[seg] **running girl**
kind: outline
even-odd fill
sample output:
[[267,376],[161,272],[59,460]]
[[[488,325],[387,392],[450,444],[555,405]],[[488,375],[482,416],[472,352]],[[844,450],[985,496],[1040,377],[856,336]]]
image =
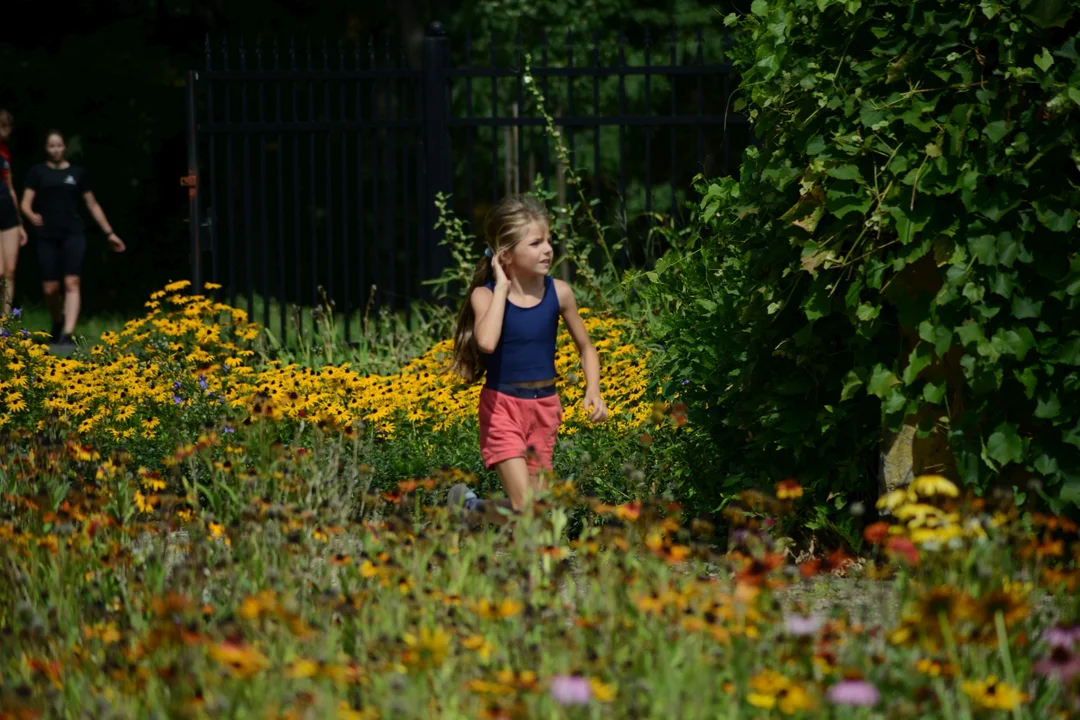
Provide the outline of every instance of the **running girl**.
[[520,512],[544,486],[540,468],[552,468],[552,455],[563,412],[555,385],[556,337],[561,315],[579,351],[586,381],[584,408],[592,422],[602,422],[609,414],[600,393],[600,368],[598,355],[582,322],[571,287],[565,282],[548,277],[553,255],[549,217],[542,203],[528,196],[510,196],[492,209],[486,224],[489,247],[479,263],[458,320],[451,368],[469,383],[487,374],[479,405],[480,443],[484,466],[497,471],[508,498],[505,502],[481,501],[465,484],[452,487],[447,501],[453,511],[477,512],[496,519],[489,506],[499,505]]
[[26,245],[27,237],[17,210],[18,204],[14,187],[10,152],[7,143],[12,131],[13,121],[11,113],[0,108],[0,181],[3,185],[0,189],[0,276],[5,284],[4,299],[4,313],[11,313],[15,281],[15,272],[20,248]]
[[[81,303],[80,284],[81,269],[86,250],[84,223],[78,208],[80,196],[115,252],[124,252],[125,244],[112,230],[102,209],[94,197],[86,170],[65,160],[66,144],[61,132],[53,130],[46,135],[47,162],[31,167],[21,203],[22,212],[37,229],[38,258],[41,265],[44,294],[53,320],[52,337],[62,345],[73,345],[72,335],[78,318]],[[63,302],[60,296],[61,280],[64,286]]]

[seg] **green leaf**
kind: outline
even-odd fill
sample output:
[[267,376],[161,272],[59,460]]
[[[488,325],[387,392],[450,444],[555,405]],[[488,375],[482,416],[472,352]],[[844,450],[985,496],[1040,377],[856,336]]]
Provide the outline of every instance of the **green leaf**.
[[943,381],[938,383],[925,383],[923,390],[923,397],[928,403],[939,404],[944,397],[947,389],[946,383]]
[[909,354],[907,367],[903,371],[902,378],[905,385],[909,385],[913,384],[923,370],[931,364],[933,359],[927,344],[919,344]]
[[1015,240],[1010,232],[1004,231],[997,236],[997,262],[1007,267],[1011,267],[1020,253],[1022,247],[1019,241]]
[[859,320],[865,322],[870,321],[878,317],[881,309],[880,305],[872,305],[868,303],[863,303],[857,308],[856,315]]
[[1051,231],[1063,233],[1070,232],[1076,229],[1077,221],[1080,216],[1075,210],[1068,208],[1059,213],[1052,209],[1044,206],[1040,207],[1037,203],[1036,208],[1039,221]]
[[960,338],[962,344],[966,346],[972,344],[977,343],[981,340],[985,339],[985,335],[981,326],[973,320],[968,320],[955,329]]
[[1014,375],[1019,382],[1025,387],[1025,395],[1028,399],[1032,399],[1038,384],[1038,380],[1031,367],[1026,367],[1022,372],[1018,370],[1014,371]]
[[1023,441],[1016,431],[1016,426],[1008,423],[1002,423],[990,437],[986,445],[986,454],[1000,467],[1012,462],[1020,462],[1023,457]]
[[1048,71],[1050,67],[1054,64],[1054,60],[1048,50],[1044,47],[1041,54],[1035,56],[1034,61],[1037,66],[1044,72]]
[[1080,366],[1080,338],[1075,338],[1069,343],[1062,345],[1057,357],[1057,361],[1064,364],[1075,366]]
[[826,147],[827,147],[825,139],[819,135],[815,135],[807,142],[806,149],[807,154],[814,156],[818,155],[825,151]]
[[756,15],[764,17],[769,13],[769,4],[767,0],[754,0],[751,5],[751,12]]
[[968,245],[977,260],[984,265],[997,265],[997,238],[991,235],[983,235],[968,239]]
[[849,164],[839,166],[827,169],[826,173],[831,177],[842,180],[849,180],[856,181],[861,180],[861,174],[859,170],[856,166]]
[[[1025,326],[1021,326],[1013,330],[1009,330],[1005,331],[1003,336],[1005,348],[1022,361],[1026,355],[1035,345],[1035,339],[1030,329]],[[999,329],[998,334],[1002,333]]]
[[890,388],[900,382],[894,373],[883,365],[879,363],[875,367],[871,375],[870,380],[867,386],[867,390],[870,394],[878,397],[884,399]]
[[1057,393],[1050,393],[1049,397],[1038,399],[1035,413],[1035,417],[1043,419],[1050,419],[1056,417],[1060,414],[1061,406]]
[[[853,397],[859,388],[863,386],[864,382],[856,370],[851,370],[845,376],[843,380],[843,384],[841,396],[841,402]],[[862,370],[863,374],[865,374],[865,370]]]
[[1036,318],[1040,315],[1043,303],[1042,301],[1034,301],[1029,298],[1018,295],[1012,299],[1012,313],[1015,318],[1021,319]]
[[1045,476],[1051,476],[1058,472],[1058,464],[1056,458],[1051,457],[1044,453],[1035,460],[1034,466],[1037,472]]
[[999,120],[990,123],[985,127],[984,132],[991,142],[996,143],[1000,141],[1008,132],[1007,123],[1005,120]]

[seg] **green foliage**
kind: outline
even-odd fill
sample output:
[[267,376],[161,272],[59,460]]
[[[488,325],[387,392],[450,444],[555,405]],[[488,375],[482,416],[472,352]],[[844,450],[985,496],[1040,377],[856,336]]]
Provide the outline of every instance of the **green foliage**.
[[721,468],[757,481],[797,475],[822,503],[830,492],[873,494],[880,432],[917,418],[920,436],[944,432],[955,462],[939,468],[982,490],[995,481],[1016,485],[1031,479],[1051,506],[1080,501],[1080,264],[1077,223],[1080,213],[1080,54],[1080,3],[1031,0],[1016,3],[866,0],[757,0],[750,15],[726,19],[737,31],[731,59],[741,71],[743,95],[732,108],[748,106],[761,145],[746,152],[740,178],[698,183],[702,198],[682,247],[657,263],[648,293],[669,310],[658,322],[671,383],[712,432]]

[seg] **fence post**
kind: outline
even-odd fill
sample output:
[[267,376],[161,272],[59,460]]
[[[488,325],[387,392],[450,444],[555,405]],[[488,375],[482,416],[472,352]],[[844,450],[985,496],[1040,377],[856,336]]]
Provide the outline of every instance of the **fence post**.
[[423,42],[423,104],[424,204],[419,217],[425,224],[425,246],[420,250],[426,257],[424,279],[432,279],[445,268],[450,256],[441,242],[445,232],[434,228],[438,215],[434,204],[437,192],[451,193],[452,172],[449,125],[450,115],[449,71],[450,57],[449,40],[441,23],[436,21],[429,26]]
[[181,178],[181,185],[188,188],[189,204],[189,218],[191,281],[193,293],[201,294],[203,290],[202,277],[202,260],[200,242],[201,219],[199,211],[197,145],[196,71],[188,71],[186,83],[186,123],[187,159],[188,170],[187,175]]

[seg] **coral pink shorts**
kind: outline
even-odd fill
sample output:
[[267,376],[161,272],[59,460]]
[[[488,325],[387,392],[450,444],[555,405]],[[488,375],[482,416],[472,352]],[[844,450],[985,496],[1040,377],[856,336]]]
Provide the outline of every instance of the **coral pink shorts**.
[[535,474],[541,466],[547,469],[552,468],[552,455],[563,413],[559,396],[550,389],[517,388],[503,386],[499,391],[486,386],[481,390],[479,409],[480,443],[483,462],[488,469],[505,460],[520,457],[526,458],[529,474]]

